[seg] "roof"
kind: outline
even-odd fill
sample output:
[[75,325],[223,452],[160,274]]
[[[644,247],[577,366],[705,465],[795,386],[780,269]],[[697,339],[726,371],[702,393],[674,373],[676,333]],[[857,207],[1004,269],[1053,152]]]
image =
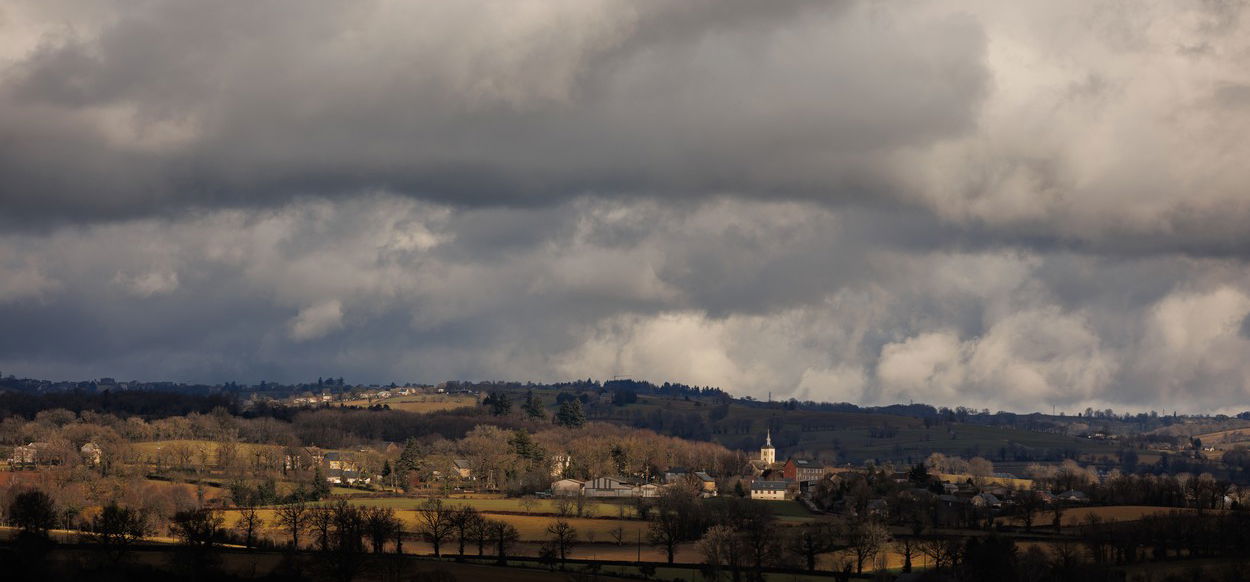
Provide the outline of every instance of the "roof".
[[751,490],[770,491],[784,491],[789,485],[789,483],[785,481],[773,481],[757,480],[751,483]]
[[464,459],[454,459],[453,463],[457,469],[470,469],[471,465],[468,460]]
[[709,475],[709,474],[705,472],[700,471],[693,474],[702,481],[707,482],[711,482],[715,479]]
[[598,477],[589,483],[593,483],[597,481],[605,481],[608,487],[613,487],[614,485],[633,486],[637,482],[633,480],[621,477]]
[[821,469],[822,465],[813,460],[807,459],[789,459],[794,463],[796,467],[800,468],[811,469]]

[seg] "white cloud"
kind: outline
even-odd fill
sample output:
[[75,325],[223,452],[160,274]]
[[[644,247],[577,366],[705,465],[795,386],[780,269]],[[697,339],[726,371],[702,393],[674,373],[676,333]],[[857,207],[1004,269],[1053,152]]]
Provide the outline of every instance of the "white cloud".
[[320,338],[343,327],[343,314],[341,301],[336,300],[330,300],[300,310],[297,316],[291,319],[288,325],[288,335],[293,340],[299,342]]
[[25,299],[41,299],[48,293],[55,290],[59,287],[59,282],[45,274],[41,268],[27,261],[22,261],[12,256],[6,257],[5,249],[0,246],[0,303],[14,302]]
[[178,289],[179,285],[179,280],[177,272],[173,271],[154,270],[136,274],[129,274],[118,272],[113,279],[114,283],[121,286],[129,293],[135,296],[143,298],[169,294]]

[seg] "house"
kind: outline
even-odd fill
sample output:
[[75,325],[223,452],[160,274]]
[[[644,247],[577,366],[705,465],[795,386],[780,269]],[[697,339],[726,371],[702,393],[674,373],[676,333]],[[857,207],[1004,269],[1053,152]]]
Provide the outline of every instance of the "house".
[[667,484],[673,484],[678,482],[685,478],[689,473],[684,467],[672,467],[664,473],[663,481]]
[[789,482],[780,481],[756,480],[751,483],[750,495],[751,499],[782,500],[786,499],[786,492],[789,486]]
[[1002,507],[1002,502],[998,497],[988,492],[984,492],[972,497],[970,501],[973,506],[979,508],[998,509]]
[[47,442],[31,442],[26,445],[21,445],[14,448],[8,462],[11,467],[20,466],[34,466],[40,464],[56,464],[55,459],[49,458],[49,451],[52,445]]
[[326,478],[327,482],[342,485],[362,485],[370,483],[371,479],[359,471],[352,469],[332,469],[327,472]]
[[812,460],[806,459],[796,459],[792,457],[787,460],[783,468],[783,475],[785,479],[801,482],[808,481],[818,481],[823,477],[825,472],[823,465]]
[[552,496],[559,497],[575,497],[581,495],[585,487],[586,483],[582,481],[574,479],[562,479],[552,483],[551,488]]
[[650,498],[655,498],[660,496],[661,490],[661,486],[650,483],[640,485],[636,490],[637,497]]
[[718,494],[716,480],[707,473],[705,472],[699,471],[694,473],[694,477],[698,479],[702,491],[704,496],[714,496]]
[[343,453],[333,451],[325,453],[321,457],[330,470],[359,470],[358,466],[352,457]]
[[586,496],[591,497],[635,497],[638,495],[637,484],[634,480],[618,477],[599,477],[586,484],[585,489]]
[[1069,490],[1057,495],[1056,498],[1060,501],[1072,503],[1085,503],[1089,501],[1088,495],[1081,491],[1073,490]]
[[454,459],[452,463],[452,472],[463,479],[472,479],[472,471],[470,462],[465,459]]
[[80,449],[80,453],[86,463],[90,466],[98,466],[102,459],[102,450],[100,446],[93,442],[87,442]]

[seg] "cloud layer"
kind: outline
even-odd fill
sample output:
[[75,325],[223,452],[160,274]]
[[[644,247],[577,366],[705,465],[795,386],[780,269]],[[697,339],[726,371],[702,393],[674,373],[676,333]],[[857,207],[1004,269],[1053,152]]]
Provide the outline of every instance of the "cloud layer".
[[929,2],[627,2],[269,3],[241,6],[155,0],[145,4],[46,0],[8,3],[0,12],[0,316],[0,370],[55,377],[120,376],[198,380],[294,380],[333,373],[366,381],[633,376],[722,386],[741,393],[881,403],[908,400],[1032,409],[1093,406],[1236,408],[1247,394],[1250,230],[1250,145],[1250,32],[1242,2],[1173,3],[1049,2],[1030,5]]

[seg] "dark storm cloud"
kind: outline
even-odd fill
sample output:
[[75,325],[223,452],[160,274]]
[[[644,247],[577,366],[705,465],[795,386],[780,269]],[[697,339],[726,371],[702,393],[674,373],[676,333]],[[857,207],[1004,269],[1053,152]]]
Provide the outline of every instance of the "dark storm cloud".
[[0,371],[59,378],[110,376],[208,381],[301,380],[327,374],[372,382],[466,378],[561,379],[619,374],[722,386],[740,393],[868,402],[916,401],[1033,410],[1055,406],[1228,408],[1248,393],[1250,212],[1245,60],[1250,44],[1239,3],[1138,2],[1133,11],[1086,0],[1023,4],[918,2],[396,2],[127,3],[45,0],[9,3],[0,14],[0,251]]
[[377,187],[456,204],[534,204],[589,193],[679,194],[731,191],[839,197],[846,186],[877,185],[871,152],[924,144],[969,130],[985,85],[981,33],[974,19],[952,15],[924,23],[904,9],[790,2],[767,5],[745,2],[545,4],[491,3],[496,19],[458,5],[403,7],[375,2],[313,7],[304,2],[220,7],[198,3],[162,2],[44,39],[7,67],[2,102],[5,134],[14,135],[0,155],[5,176],[0,198],[11,211],[39,218],[135,215],[172,207],[280,203],[295,194],[343,195]]

